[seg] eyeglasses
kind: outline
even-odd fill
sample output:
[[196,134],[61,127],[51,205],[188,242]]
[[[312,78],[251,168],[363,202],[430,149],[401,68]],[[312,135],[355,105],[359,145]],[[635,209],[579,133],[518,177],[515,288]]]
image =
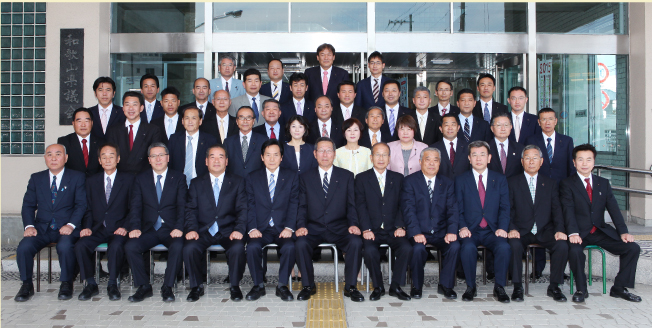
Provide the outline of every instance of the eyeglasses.
[[317,150],[317,153],[322,154],[332,154],[334,151],[332,149],[328,149],[324,150],[325,149],[323,149]]
[[245,121],[252,121],[254,118],[251,116],[244,117],[242,116],[238,116],[238,120]]
[[159,158],[164,158],[164,157],[169,155],[167,154],[154,154],[156,155],[151,155],[148,157],[154,159]]

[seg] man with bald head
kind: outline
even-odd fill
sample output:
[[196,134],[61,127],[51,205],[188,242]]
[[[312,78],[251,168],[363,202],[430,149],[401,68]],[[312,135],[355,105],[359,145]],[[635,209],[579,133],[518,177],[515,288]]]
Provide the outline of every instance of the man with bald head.
[[212,99],[212,103],[216,110],[216,114],[214,116],[206,117],[200,128],[200,130],[212,135],[217,139],[217,143],[221,145],[227,137],[237,134],[238,128],[235,117],[230,115],[228,111],[231,104],[230,94],[225,90],[219,90],[214,92]]
[[317,117],[318,118],[309,123],[310,131],[307,141],[309,143],[315,143],[316,140],[321,137],[326,137],[334,141],[337,148],[345,145],[346,141],[344,138],[342,128],[342,122],[332,116],[333,110],[333,104],[329,97],[325,96],[319,96],[315,102],[315,112]]
[[211,89],[209,81],[205,78],[201,77],[195,80],[193,86],[192,92],[195,98],[195,101],[184,105],[179,109],[179,113],[184,111],[186,107],[193,106],[200,109],[203,113],[203,117],[212,117],[216,115],[216,110],[214,106],[210,103],[209,98],[211,94]]

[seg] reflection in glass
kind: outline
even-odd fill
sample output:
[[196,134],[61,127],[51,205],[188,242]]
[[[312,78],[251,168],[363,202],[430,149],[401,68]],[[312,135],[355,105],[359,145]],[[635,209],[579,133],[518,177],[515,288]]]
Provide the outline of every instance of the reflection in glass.
[[384,3],[378,2],[376,5],[376,32],[450,32],[450,7],[449,3],[410,2],[394,3]]
[[292,32],[366,32],[367,16],[367,4],[363,2],[361,3],[291,3],[291,10],[292,14],[291,23],[291,28]]
[[454,7],[453,11],[454,17],[454,32],[499,33],[507,33],[511,32],[522,33],[526,32],[527,26],[527,3],[508,3],[496,2],[494,3],[466,2],[454,3]]
[[204,19],[204,3],[168,3],[162,2],[138,3],[121,2],[112,4],[112,33],[171,33],[194,32],[203,32],[203,26],[196,30],[196,26],[203,25]]
[[570,3],[536,3],[537,29],[537,33],[558,33],[581,34],[627,34],[628,10],[628,3],[585,3],[574,2]]
[[238,2],[217,2],[213,4],[213,32],[222,32],[226,31],[235,32],[288,32],[288,3],[268,3],[260,2],[256,3]]

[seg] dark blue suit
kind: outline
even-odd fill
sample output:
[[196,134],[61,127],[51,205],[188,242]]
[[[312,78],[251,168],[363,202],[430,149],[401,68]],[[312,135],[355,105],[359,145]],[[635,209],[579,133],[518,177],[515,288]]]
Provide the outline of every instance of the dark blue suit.
[[[74,250],[74,245],[79,236],[82,220],[87,204],[84,173],[68,169],[64,169],[63,175],[58,184],[56,199],[53,205],[50,185],[49,170],[40,171],[31,175],[23,201],[21,213],[24,228],[31,224],[38,231],[36,236],[23,238],[18,245],[16,257],[20,273],[20,278],[23,282],[32,280],[34,260],[35,254],[50,243],[57,243],[56,247],[61,269],[61,281],[73,282],[74,276],[74,270],[76,262]],[[59,229],[69,223],[76,227],[70,235],[60,235]],[[50,228],[50,223],[54,219],[56,226],[54,230]]]
[[385,105],[385,101],[383,97],[383,89],[384,83],[390,79],[385,76],[381,74],[379,89],[378,101],[376,102],[374,101],[372,79],[373,81],[373,77],[368,77],[362,80],[357,83],[357,88],[356,92],[355,105],[361,107],[366,110],[373,106],[377,106],[384,109]]
[[[287,286],[290,273],[295,263],[294,232],[290,238],[279,238],[280,233],[286,228],[296,231],[296,218],[298,207],[299,185],[299,177],[297,173],[289,169],[283,168],[277,168],[275,176],[275,188],[273,201],[270,197],[269,184],[266,173],[268,169],[264,168],[251,173],[245,180],[248,201],[247,222],[247,233],[255,229],[262,233],[262,238],[249,238],[247,245],[247,261],[251,275],[254,281],[254,285],[259,285],[263,283],[264,273],[262,264],[263,256],[262,247],[271,243],[278,244],[280,251],[279,286]],[[273,220],[273,226],[269,223]]]
[[[416,117],[415,110],[403,106],[399,106],[398,112],[395,117],[396,122],[397,122],[399,118],[405,115],[410,115],[414,117]],[[387,110],[383,107],[382,109],[386,116],[383,124],[381,127],[381,131],[391,131],[389,127],[389,117],[387,114]],[[398,130],[399,130],[397,125],[395,125],[394,133],[391,137],[393,141],[398,140]],[[416,130],[415,132],[415,136],[417,134]]]
[[518,174],[523,174],[523,167],[521,161],[521,155],[523,150],[523,146],[510,139],[505,141],[508,145],[506,153],[507,157],[506,162],[506,168],[504,172],[503,171],[500,159],[500,149],[497,147],[495,138],[488,142],[491,149],[490,153],[492,157],[488,167],[490,170],[501,173],[508,178]]
[[234,174],[244,178],[245,177],[252,172],[263,167],[261,156],[261,151],[262,145],[267,139],[267,137],[253,132],[249,134],[250,139],[246,158],[243,158],[240,135],[240,132],[228,137],[224,141],[224,145],[229,155],[229,164],[227,167],[227,173]]
[[[493,133],[491,132],[489,124],[481,118],[471,115],[468,119],[471,126],[471,134],[468,143],[475,141],[485,141],[489,142],[493,137]],[[460,124],[460,128],[458,132],[458,139],[463,139],[466,141],[464,130],[465,120],[461,120]]]
[[[291,98],[290,101],[281,104],[281,116],[279,122],[282,126],[283,130],[292,116],[297,115],[297,113],[294,101]],[[314,101],[308,100],[305,96],[302,101],[303,105],[303,110],[302,115],[309,123],[317,119],[315,110]]]
[[160,131],[157,126],[145,123],[145,121],[141,120],[138,129],[134,135],[133,148],[129,150],[129,130],[125,125],[125,119],[121,123],[114,126],[107,130],[107,141],[114,143],[120,147],[121,159],[117,166],[120,171],[135,174],[145,171],[149,171],[151,167],[148,161],[148,148],[152,143],[162,141],[162,135],[166,131]]
[[[523,146],[527,146],[526,142],[529,137],[535,135],[541,135],[542,131],[538,122],[537,116],[526,112],[523,115],[518,143]],[[513,121],[512,126],[511,132],[509,136],[509,141],[515,141],[515,125]],[[512,116],[510,113],[509,116],[510,120],[512,120]]]
[[72,133],[58,138],[57,143],[65,146],[68,156],[68,160],[65,164],[66,168],[78,171],[83,172],[89,177],[103,170],[102,169],[97,156],[99,148],[104,145],[105,141],[102,138],[92,134],[89,135],[90,139],[87,145],[88,151],[88,163],[87,167],[84,161],[82,145],[80,144],[78,135],[74,132]]
[[[185,171],[186,146],[188,141],[185,130],[171,135],[168,147],[170,154],[170,158],[169,167],[174,170],[181,172]],[[205,132],[198,132],[195,137],[199,136],[196,153],[194,158],[195,166],[196,176],[201,176],[207,173],[208,169],[206,165],[206,151],[213,145],[217,144],[217,140],[211,135]]]
[[[292,99],[292,95],[289,84],[285,82],[281,82],[281,94],[278,102],[282,104]],[[261,95],[267,96],[268,97],[273,98],[273,94],[272,89],[271,82],[262,85],[259,91]]]
[[558,181],[559,182],[577,173],[573,161],[572,152],[574,148],[573,140],[571,137],[555,132],[555,137],[553,151],[553,158],[551,163],[548,157],[546,148],[547,142],[544,138],[542,133],[529,137],[526,141],[527,145],[532,144],[536,145],[542,150],[544,162],[538,173],[542,174]]
[[428,253],[424,244],[414,242],[414,236],[421,234],[425,236],[427,243],[435,246],[443,255],[442,271],[440,273],[440,284],[447,288],[453,288],[456,264],[459,256],[460,244],[456,241],[449,244],[444,241],[445,234],[453,234],[457,235],[459,214],[453,181],[442,175],[437,175],[434,182],[433,191],[433,197],[431,201],[425,175],[421,172],[416,172],[405,178],[401,199],[402,203],[401,207],[405,224],[407,228],[407,234],[413,244],[413,253],[410,267],[412,272],[413,287],[421,291],[424,280],[424,267]]
[[[98,105],[89,108],[93,114],[93,125],[91,133],[101,138],[106,139],[106,135],[102,128],[101,119],[101,114]],[[109,120],[107,124],[106,131],[108,132],[109,128],[115,125],[120,124],[124,122],[125,118],[124,112],[121,106],[113,104]]]
[[281,163],[281,167],[287,168],[292,170],[300,174],[318,166],[318,164],[314,155],[314,146],[308,143],[306,143],[300,146],[299,161],[299,165],[297,165],[297,161],[296,154],[294,146],[291,146],[286,143],[283,145],[284,149],[284,155]]
[[447,151],[450,147],[450,141],[443,139],[430,146],[440,150],[441,154],[440,166],[438,174],[453,180],[458,176],[470,170],[471,167],[468,156],[468,145],[464,139],[457,137],[457,144],[455,148],[455,159],[452,165]]
[[[460,256],[468,287],[475,287],[475,283],[477,259],[477,246],[482,245],[491,250],[495,256],[495,284],[502,287],[506,285],[507,272],[511,255],[511,250],[507,238],[497,237],[494,231],[501,229],[508,233],[510,217],[509,188],[505,176],[497,172],[485,169],[487,182],[485,186],[486,194],[483,208],[479,197],[479,193],[472,170],[457,177],[455,181],[455,188],[460,214],[459,228],[468,228],[471,233],[471,237],[461,238],[462,246]],[[488,226],[484,229],[479,226],[484,216]]]
[[305,96],[314,103],[318,97],[325,95],[328,96],[331,100],[333,108],[339,108],[339,99],[337,95],[337,88],[340,82],[349,81],[349,73],[345,70],[341,68],[333,66],[332,67],[327,88],[326,94],[324,94],[322,84],[322,77],[320,65],[305,69],[305,73],[309,87]]
[[165,115],[165,112],[159,100],[156,100],[155,103],[152,115],[151,120],[147,121],[147,103],[143,104],[144,105],[144,109],[143,110],[140,114],[140,116],[143,121],[144,122],[151,123],[151,121],[157,118],[161,117]]

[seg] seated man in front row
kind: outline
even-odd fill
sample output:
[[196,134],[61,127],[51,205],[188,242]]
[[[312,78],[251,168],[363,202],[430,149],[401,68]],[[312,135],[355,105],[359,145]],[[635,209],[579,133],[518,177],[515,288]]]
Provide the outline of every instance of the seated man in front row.
[[296,298],[300,300],[308,300],[316,291],[312,258],[313,251],[320,243],[333,243],[346,254],[345,263],[345,288],[344,295],[354,301],[359,302],[364,301],[364,297],[356,288],[358,273],[361,265],[363,244],[355,206],[354,183],[354,176],[350,171],[333,166],[336,148],[335,144],[330,138],[321,137],[316,140],[314,154],[319,166],[300,175],[299,208],[297,218],[297,238],[295,245],[298,266],[301,273],[303,288]]

